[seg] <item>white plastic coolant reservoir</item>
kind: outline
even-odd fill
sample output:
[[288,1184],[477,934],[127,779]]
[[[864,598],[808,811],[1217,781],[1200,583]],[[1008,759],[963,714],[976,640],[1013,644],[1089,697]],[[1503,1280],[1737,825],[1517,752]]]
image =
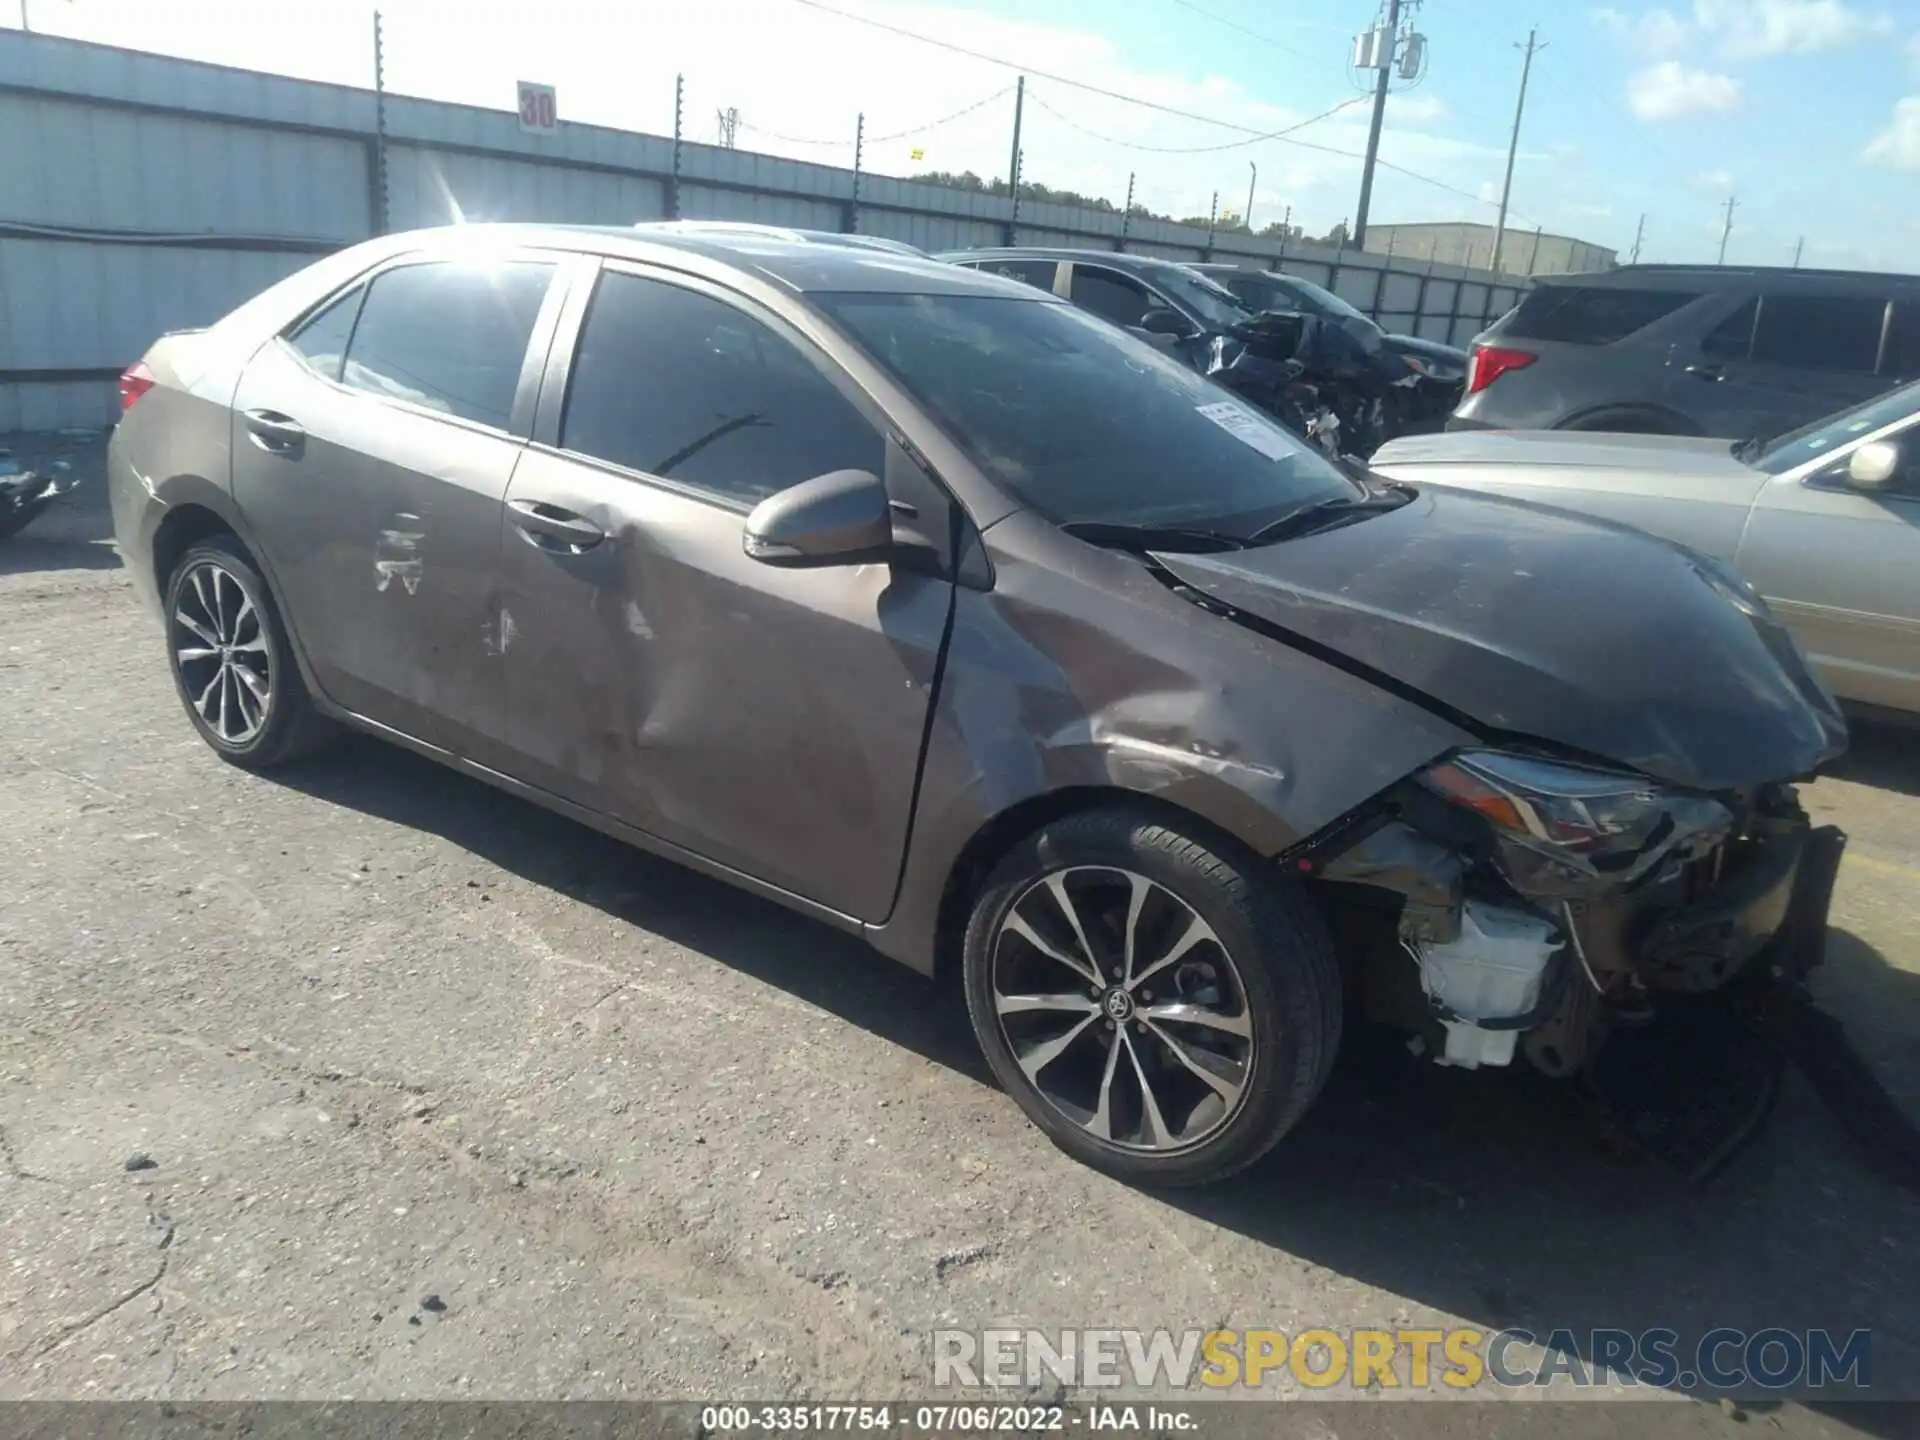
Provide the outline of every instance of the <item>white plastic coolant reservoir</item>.
[[1457,1018],[1445,1020],[1446,1044],[1438,1063],[1464,1066],[1505,1065],[1512,1061],[1520,1030],[1482,1028],[1476,1021],[1512,1019],[1526,1014],[1538,1004],[1548,963],[1562,941],[1553,923],[1520,911],[1469,900],[1464,904],[1459,938],[1444,944],[1425,943],[1417,946],[1423,986],[1428,996]]

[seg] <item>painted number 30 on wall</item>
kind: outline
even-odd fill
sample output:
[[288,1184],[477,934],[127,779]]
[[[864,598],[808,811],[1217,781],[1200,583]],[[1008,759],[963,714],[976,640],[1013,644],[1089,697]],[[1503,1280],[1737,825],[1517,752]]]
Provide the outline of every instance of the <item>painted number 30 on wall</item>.
[[521,81],[518,85],[519,128],[524,132],[539,133],[553,133],[558,129],[556,92],[553,86]]

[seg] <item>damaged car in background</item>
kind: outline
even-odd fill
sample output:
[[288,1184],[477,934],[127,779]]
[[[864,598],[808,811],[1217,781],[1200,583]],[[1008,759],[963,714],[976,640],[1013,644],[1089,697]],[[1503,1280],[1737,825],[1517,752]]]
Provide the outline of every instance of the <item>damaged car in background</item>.
[[475,224],[368,241],[286,279],[208,330],[162,337],[137,369],[107,464],[116,536],[138,592],[155,611],[185,716],[218,755],[246,769],[278,765],[355,727],[856,935],[923,973],[957,967],[976,1037],[1010,1096],[1066,1152],[1136,1182],[1200,1183],[1233,1173],[1269,1150],[1315,1101],[1352,1013],[1400,1025],[1440,1064],[1582,1074],[1625,1027],[1658,1027],[1669,1003],[1780,983],[1816,959],[1842,837],[1810,825],[1793,788],[1844,749],[1844,722],[1764,603],[1726,569],[1673,543],[1525,503],[1383,480],[1326,456],[1183,362],[1040,289],[940,263],[760,235]]

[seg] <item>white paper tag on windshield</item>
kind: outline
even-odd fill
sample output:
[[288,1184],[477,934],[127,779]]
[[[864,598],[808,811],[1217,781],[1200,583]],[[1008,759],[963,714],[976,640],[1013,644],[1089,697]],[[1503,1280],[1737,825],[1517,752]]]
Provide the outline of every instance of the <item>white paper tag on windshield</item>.
[[1198,412],[1256,451],[1270,459],[1278,460],[1293,454],[1295,450],[1271,423],[1263,421],[1233,401],[1213,403],[1196,407]]

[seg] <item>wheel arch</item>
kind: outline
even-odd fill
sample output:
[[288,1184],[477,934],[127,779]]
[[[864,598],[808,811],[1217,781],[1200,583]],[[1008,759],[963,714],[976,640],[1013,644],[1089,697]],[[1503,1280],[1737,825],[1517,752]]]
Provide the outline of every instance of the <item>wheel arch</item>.
[[1151,816],[1215,848],[1257,865],[1260,859],[1242,840],[1200,812],[1159,796],[1118,786],[1076,785],[1033,794],[1013,803],[985,819],[962,846],[945,876],[934,926],[930,967],[934,976],[943,983],[958,976],[965,929],[974,904],[989,874],[1004,856],[1041,829],[1068,816],[1100,809],[1128,809]]
[[[1559,420],[1553,428],[1560,430],[1612,431],[1697,437],[1705,433],[1697,423],[1680,412],[1655,404],[1640,402],[1615,402],[1591,406],[1573,412]],[[1628,424],[1635,421],[1652,423]]]
[[261,546],[256,542],[230,496],[214,484],[199,477],[181,475],[162,487],[170,504],[155,528],[148,548],[155,588],[164,608],[170,580],[181,556],[195,544],[219,535],[232,535],[270,590],[296,664],[311,695],[323,709],[327,704],[317,681],[283,591]]

